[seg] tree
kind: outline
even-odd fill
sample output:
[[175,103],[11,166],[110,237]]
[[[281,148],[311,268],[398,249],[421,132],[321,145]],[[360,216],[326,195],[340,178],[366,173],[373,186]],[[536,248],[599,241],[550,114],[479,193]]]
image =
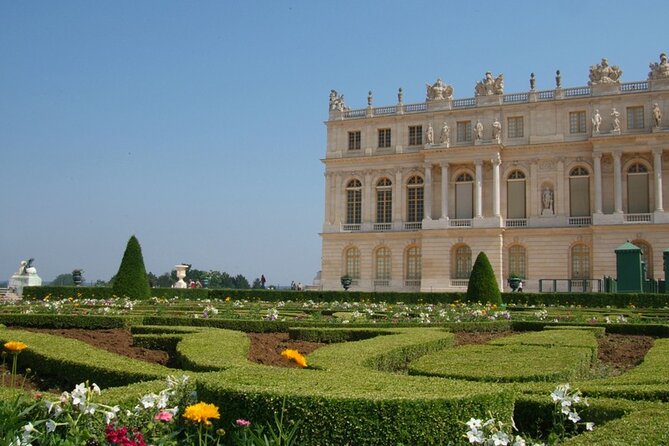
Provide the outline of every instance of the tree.
[[113,293],[118,296],[126,296],[135,299],[147,299],[151,296],[149,282],[144,263],[140,245],[134,234],[128,241],[124,255],[112,286]]
[[59,286],[74,286],[73,278],[71,273],[62,273],[64,274],[59,274],[51,283],[50,285]]
[[500,290],[493,270],[485,252],[480,252],[475,261],[469,280],[467,292],[467,297],[469,301],[487,302],[499,305],[502,303]]
[[255,278],[254,280],[251,288],[254,289],[263,289],[263,287],[260,278]]

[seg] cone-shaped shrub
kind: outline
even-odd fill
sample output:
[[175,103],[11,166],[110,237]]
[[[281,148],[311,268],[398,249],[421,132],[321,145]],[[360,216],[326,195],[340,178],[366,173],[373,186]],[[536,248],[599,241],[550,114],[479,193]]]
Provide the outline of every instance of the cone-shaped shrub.
[[494,272],[488,259],[484,252],[480,252],[477,257],[470,275],[467,292],[467,297],[469,301],[476,302],[487,302],[500,305],[502,302],[501,295]]
[[150,298],[150,288],[148,278],[146,272],[140,245],[134,234],[128,241],[118,272],[115,277],[112,287],[113,294],[120,297],[128,297],[134,299],[146,299]]

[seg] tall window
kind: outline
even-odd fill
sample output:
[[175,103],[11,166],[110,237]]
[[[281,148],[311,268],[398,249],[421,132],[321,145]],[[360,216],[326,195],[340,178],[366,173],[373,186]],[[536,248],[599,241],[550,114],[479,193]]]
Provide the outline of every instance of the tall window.
[[347,197],[347,224],[361,224],[361,196],[362,186],[360,180],[354,179],[348,182],[346,189]]
[[392,182],[386,178],[382,178],[377,182],[376,189],[376,223],[390,223],[392,220]]
[[569,182],[570,184],[570,215],[573,217],[586,216],[590,216],[590,204],[589,181],[589,172],[583,167],[579,166],[571,170]]
[[526,181],[524,173],[519,170],[514,170],[509,174],[507,181],[507,218],[514,219],[519,219],[526,218],[526,198],[525,191]]
[[509,117],[507,120],[507,138],[518,138],[524,136],[524,124],[523,117],[521,116],[519,117]]
[[460,245],[455,249],[455,253],[454,260],[455,260],[453,277],[457,279],[468,279],[471,273],[472,267],[472,256],[471,249],[466,245]]
[[422,126],[409,126],[409,143],[408,141],[409,146],[418,145],[422,145],[422,136],[423,132],[422,130]]
[[522,278],[527,278],[526,271],[526,250],[523,246],[519,245],[514,245],[509,248],[508,257],[508,267],[509,275],[515,275]]
[[590,278],[590,258],[589,247],[584,244],[576,244],[571,249],[571,279],[586,279]]
[[456,179],[456,219],[469,219],[473,218],[473,179],[471,175],[465,172],[459,175]]
[[406,280],[421,280],[421,248],[414,246],[407,249],[406,254]]
[[378,147],[381,148],[386,148],[391,147],[391,129],[379,129],[378,132]]
[[574,112],[569,112],[569,119],[570,133],[574,134],[579,133],[586,133],[586,115],[585,111],[578,111]]
[[375,279],[380,280],[391,280],[391,253],[389,248],[385,247],[382,247],[376,250],[375,265]]
[[423,185],[423,179],[418,176],[412,176],[407,183],[407,222],[421,222],[424,216],[423,205],[423,196],[424,192]]
[[361,148],[361,131],[350,131],[352,132],[348,132],[348,150],[360,150]]
[[345,274],[349,276],[353,279],[360,279],[360,251],[355,247],[351,247],[346,250],[345,257],[346,266],[345,270]]
[[634,107],[627,107],[627,129],[644,129],[644,106],[636,106]]
[[457,133],[456,138],[457,142],[472,142],[472,126],[471,121],[460,121],[456,123],[456,127]]
[[627,212],[631,214],[638,213],[650,213],[649,188],[649,175],[647,167],[643,164],[639,163],[634,163],[627,169]]

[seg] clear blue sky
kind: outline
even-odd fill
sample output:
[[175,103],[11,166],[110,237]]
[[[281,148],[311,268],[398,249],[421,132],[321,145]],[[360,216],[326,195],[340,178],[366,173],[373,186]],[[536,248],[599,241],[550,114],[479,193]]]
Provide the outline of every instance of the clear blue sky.
[[669,48],[666,22],[669,15],[669,1],[479,1],[475,2],[357,1],[34,1],[0,0],[0,177],[2,181],[0,227],[0,280],[8,279],[22,260],[33,256],[39,273],[46,282],[75,268],[84,268],[86,280],[109,279],[117,270],[127,239],[135,233],[142,246],[147,269],[157,274],[171,270],[176,263],[187,262],[199,269],[225,271],[252,279],[264,273],[269,283],[287,285],[292,280],[310,283],[320,265],[324,192],[323,163],[329,90],[333,88],[344,94],[352,109],[366,106],[367,90],[374,90],[375,106],[395,104],[398,86],[405,90],[405,103],[424,101],[425,83],[440,77],[453,86],[455,98],[472,97],[474,85],[488,71],[505,74],[505,93],[527,91],[530,71],[536,73],[538,89],[554,88],[555,69],[561,69],[564,87],[586,85],[589,66],[606,57],[624,70],[623,81],[646,80],[649,63]]

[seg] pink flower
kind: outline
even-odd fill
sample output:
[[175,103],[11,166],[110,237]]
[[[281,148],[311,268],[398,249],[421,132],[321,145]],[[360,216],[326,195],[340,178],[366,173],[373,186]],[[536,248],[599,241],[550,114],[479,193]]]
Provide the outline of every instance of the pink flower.
[[251,422],[247,420],[243,419],[237,419],[236,421],[236,425],[240,427],[249,427],[251,424]]
[[168,422],[172,420],[173,416],[174,415],[170,412],[165,411],[161,411],[155,415],[154,418],[156,420]]

